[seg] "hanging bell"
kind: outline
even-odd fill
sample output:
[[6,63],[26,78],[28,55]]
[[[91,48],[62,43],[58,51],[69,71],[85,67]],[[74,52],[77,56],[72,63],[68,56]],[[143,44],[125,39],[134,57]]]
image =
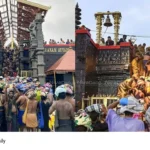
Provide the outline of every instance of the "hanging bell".
[[112,26],[112,24],[110,20],[109,15],[107,15],[106,22],[105,21],[104,26],[108,27]]

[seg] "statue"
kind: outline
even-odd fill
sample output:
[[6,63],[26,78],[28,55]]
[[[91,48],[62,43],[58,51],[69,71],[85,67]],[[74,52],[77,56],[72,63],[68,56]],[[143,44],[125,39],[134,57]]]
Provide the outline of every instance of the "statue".
[[36,24],[34,20],[30,25],[29,28],[31,40],[35,39],[36,37]]

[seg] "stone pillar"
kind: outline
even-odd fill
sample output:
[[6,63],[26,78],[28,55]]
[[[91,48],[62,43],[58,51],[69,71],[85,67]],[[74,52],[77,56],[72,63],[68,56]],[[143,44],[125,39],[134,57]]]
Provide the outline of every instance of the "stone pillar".
[[37,65],[37,59],[35,58],[33,58],[31,59],[32,63],[32,74],[33,78],[38,78],[38,74]]
[[96,15],[96,33],[97,31],[96,36],[96,40],[97,44],[100,44],[101,39],[102,37],[101,38],[102,34],[101,36],[102,32],[102,26],[103,14],[100,14]]
[[31,41],[30,54],[29,52],[30,57],[29,55],[31,62],[32,74],[33,78],[38,78],[38,74],[37,61],[36,55],[37,41],[36,39],[32,39]]
[[[90,43],[90,39],[89,35],[88,35],[86,30],[83,30],[81,29],[76,31],[76,40],[75,44],[76,46],[75,61],[76,59],[75,66],[75,81],[76,87],[75,92],[76,98],[75,96],[76,102],[76,112],[80,107],[81,109],[81,102],[83,94],[84,92],[84,95],[86,91],[85,90],[86,82],[85,84],[86,80],[86,57],[87,47],[88,47]],[[81,35],[80,30],[82,30],[82,34]]]
[[118,41],[119,30],[120,26],[120,18],[121,20],[120,14],[117,14],[117,13],[113,15],[114,19],[114,44],[116,45]]
[[21,71],[24,69],[22,61],[23,55],[23,40],[21,40],[20,43],[20,62],[19,65],[20,63],[19,69],[19,73],[21,77]]
[[45,69],[44,65],[45,67],[44,58],[44,39],[42,29],[42,24],[44,21],[44,20],[41,14],[39,13],[38,12],[35,19],[36,27],[36,31],[37,29],[36,35],[38,43],[37,50],[36,48],[37,52],[37,57],[38,65],[37,63],[38,69],[38,77],[41,84],[44,84],[45,82]]

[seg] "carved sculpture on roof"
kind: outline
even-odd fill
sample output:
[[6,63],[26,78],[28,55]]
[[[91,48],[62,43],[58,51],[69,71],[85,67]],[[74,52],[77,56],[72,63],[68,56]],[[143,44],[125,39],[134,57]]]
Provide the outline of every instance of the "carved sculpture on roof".
[[41,13],[37,13],[36,18],[35,17],[36,22],[41,22],[39,23],[44,22],[44,15],[43,17]]
[[29,28],[30,32],[30,36],[31,40],[35,39],[36,37],[36,24],[34,20],[30,25]]

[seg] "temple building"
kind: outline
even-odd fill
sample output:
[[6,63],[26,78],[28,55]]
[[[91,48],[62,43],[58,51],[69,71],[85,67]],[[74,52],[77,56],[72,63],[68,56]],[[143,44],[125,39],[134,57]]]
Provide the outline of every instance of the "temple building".
[[[42,25],[45,21],[45,17],[47,13],[51,8],[51,6],[45,6],[29,0],[22,0],[8,1],[2,0],[2,2],[0,1],[1,6],[0,11],[0,42],[1,40],[0,47],[0,57],[0,61],[2,65],[0,65],[1,70],[6,69],[2,72],[0,72],[1,75],[12,76],[14,73],[20,76],[25,77],[29,77],[38,78],[41,84],[43,84],[47,81],[52,82],[50,75],[46,76],[47,69],[51,68],[67,51],[71,49],[74,50],[75,44],[55,44],[45,45],[44,42],[43,28]],[[18,44],[17,48],[12,48],[12,44],[5,48],[4,45],[11,37],[16,40]],[[56,77],[57,79],[65,77]],[[70,77],[72,79],[72,74],[71,72]],[[68,76],[68,81],[70,81],[69,77]],[[64,80],[66,82],[66,76]],[[8,55],[10,55],[9,57],[8,59]],[[6,58],[5,60],[2,58]],[[17,54],[16,52],[17,49]],[[69,72],[68,75],[69,76]]]
[[[58,73],[58,70],[56,73],[56,82],[55,80],[54,73],[49,72],[48,70],[57,63],[58,60],[59,62],[59,59],[63,58],[67,52],[71,49],[73,51],[75,51],[75,44],[47,44],[44,46],[45,52],[44,57],[45,67],[46,77],[46,81],[49,82],[53,83],[54,86],[57,86],[64,82],[71,82],[72,86],[73,84],[73,76],[72,72],[73,72],[76,70],[74,69],[69,72],[69,70],[63,71],[65,72]],[[29,77],[27,76],[32,76],[32,71],[30,58],[29,47],[29,41],[24,41],[23,48],[22,56],[20,59],[20,76]],[[68,60],[66,61],[70,62],[68,59],[70,57],[64,58]],[[69,66],[67,65],[69,64],[65,64],[66,65],[65,67]],[[74,54],[74,59],[75,57],[75,52]],[[74,66],[75,64],[75,59],[74,61]],[[53,82],[55,81],[56,83]]]

